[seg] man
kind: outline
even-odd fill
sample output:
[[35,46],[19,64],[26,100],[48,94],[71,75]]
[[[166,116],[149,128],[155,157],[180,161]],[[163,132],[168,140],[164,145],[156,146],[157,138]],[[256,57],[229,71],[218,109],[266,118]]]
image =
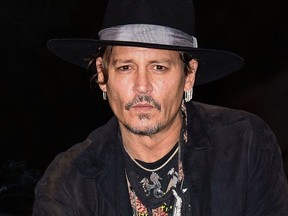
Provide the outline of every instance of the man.
[[108,123],[92,132],[85,141],[58,155],[50,165],[37,186],[33,215],[165,215],[202,215],[224,216],[239,215],[251,216],[264,215],[288,215],[288,188],[283,169],[280,151],[273,133],[261,119],[249,113],[199,103],[191,102],[194,85],[215,80],[241,67],[244,61],[238,56],[225,51],[197,48],[197,40],[193,35],[194,21],[193,3],[189,0],[164,2],[159,0],[128,1],[111,0],[108,5],[102,29],[99,33],[100,39],[61,39],[51,40],[48,44],[49,49],[58,56],[81,67],[86,67],[87,63],[85,59],[92,57],[89,65],[97,71],[94,78],[103,92],[103,99],[108,100],[111,108],[115,115]]

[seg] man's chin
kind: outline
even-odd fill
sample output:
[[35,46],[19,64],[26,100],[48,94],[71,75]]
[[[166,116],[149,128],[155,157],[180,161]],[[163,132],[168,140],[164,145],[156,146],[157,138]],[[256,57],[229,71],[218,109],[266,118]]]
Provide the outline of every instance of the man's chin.
[[162,128],[161,124],[157,124],[159,125],[152,126],[148,126],[144,127],[145,126],[138,127],[134,127],[130,125],[124,125],[129,131],[130,132],[136,135],[143,136],[151,136],[158,133],[158,132],[162,130],[163,126]]
[[142,121],[148,120],[147,121],[151,120],[151,114],[145,113],[141,113],[137,115],[138,119]]

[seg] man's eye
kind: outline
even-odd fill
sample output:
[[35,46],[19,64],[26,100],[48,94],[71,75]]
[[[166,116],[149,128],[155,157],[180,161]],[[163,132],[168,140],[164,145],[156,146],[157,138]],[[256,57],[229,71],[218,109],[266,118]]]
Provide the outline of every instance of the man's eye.
[[160,65],[156,65],[154,68],[157,70],[158,70],[162,71],[168,69],[164,66]]
[[118,66],[118,70],[123,71],[128,70],[130,67],[128,65],[124,65],[119,67]]

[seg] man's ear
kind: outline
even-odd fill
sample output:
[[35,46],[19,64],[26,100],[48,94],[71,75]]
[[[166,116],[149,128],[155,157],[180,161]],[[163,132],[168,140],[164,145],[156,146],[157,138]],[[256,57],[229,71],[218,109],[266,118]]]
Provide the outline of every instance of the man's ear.
[[189,61],[189,64],[190,70],[186,76],[185,79],[184,91],[191,90],[189,89],[193,88],[195,82],[197,67],[198,69],[198,61],[195,59],[193,59]]
[[106,88],[106,84],[104,82],[104,75],[102,61],[103,61],[102,57],[98,57],[96,60],[95,65],[96,63],[97,77],[98,84],[101,90],[105,92],[107,91]]

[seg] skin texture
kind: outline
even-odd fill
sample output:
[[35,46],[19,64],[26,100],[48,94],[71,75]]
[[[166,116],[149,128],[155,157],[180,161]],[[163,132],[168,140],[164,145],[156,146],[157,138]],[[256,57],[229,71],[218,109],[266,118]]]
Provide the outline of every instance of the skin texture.
[[[106,84],[99,84],[102,91],[107,91],[108,100],[111,108],[119,122],[121,132],[124,145],[129,152],[134,158],[148,162],[153,162],[159,159],[171,150],[179,138],[182,122],[180,107],[184,91],[192,88],[194,84],[195,75],[197,68],[197,61],[192,60],[188,63],[193,71],[186,76],[183,70],[183,64],[177,51],[155,49],[135,47],[114,46],[112,50],[108,67],[109,78]],[[96,59],[96,65],[98,73],[98,80],[103,82],[102,63],[102,57]]]

